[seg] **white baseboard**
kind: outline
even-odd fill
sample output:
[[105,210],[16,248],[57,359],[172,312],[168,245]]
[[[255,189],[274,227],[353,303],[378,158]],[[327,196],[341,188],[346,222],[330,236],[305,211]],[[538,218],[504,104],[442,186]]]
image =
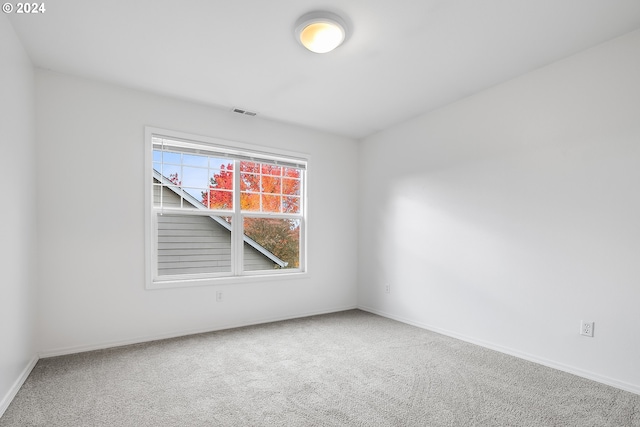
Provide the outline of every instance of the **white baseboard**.
[[558,362],[540,357],[492,343],[467,336],[410,319],[399,316],[369,307],[359,305],[358,309],[365,311],[431,331],[493,350],[516,357],[545,366],[572,374],[629,392],[640,395],[640,386],[615,379]]
[[35,366],[39,359],[37,356],[34,356],[28,363],[7,393],[0,401],[0,418],[7,409],[14,398],[24,383]]
[[282,316],[278,316],[241,322],[232,323],[190,330],[186,330],[172,333],[147,336],[142,336],[118,341],[114,341],[94,344],[60,348],[41,351],[39,354],[40,358],[46,358],[79,353],[136,344],[197,334],[211,332],[280,321],[332,313],[349,310],[358,309],[356,305],[351,305],[324,310],[311,312],[306,312]]

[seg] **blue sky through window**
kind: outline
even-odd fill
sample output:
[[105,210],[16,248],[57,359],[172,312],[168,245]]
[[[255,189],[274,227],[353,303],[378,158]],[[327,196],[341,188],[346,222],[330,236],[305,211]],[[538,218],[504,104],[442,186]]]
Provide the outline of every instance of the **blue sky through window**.
[[215,175],[220,173],[223,165],[226,169],[233,161],[228,159],[199,155],[157,150],[153,150],[153,168],[169,180],[177,174],[177,179],[181,186],[186,192],[199,201],[202,201],[202,193],[208,191],[211,180]]

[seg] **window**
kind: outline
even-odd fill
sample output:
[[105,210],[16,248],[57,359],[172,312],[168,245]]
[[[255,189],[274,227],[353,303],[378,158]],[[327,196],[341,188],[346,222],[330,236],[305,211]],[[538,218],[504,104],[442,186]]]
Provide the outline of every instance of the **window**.
[[147,288],[210,284],[248,279],[255,276],[301,273],[305,272],[305,175],[308,158],[278,151],[268,153],[249,145],[155,129],[146,128],[147,169]]

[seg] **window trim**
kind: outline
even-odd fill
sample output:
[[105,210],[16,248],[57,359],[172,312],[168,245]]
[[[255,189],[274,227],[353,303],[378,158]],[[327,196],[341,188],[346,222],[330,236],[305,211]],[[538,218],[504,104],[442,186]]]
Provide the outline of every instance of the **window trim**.
[[[308,278],[307,240],[308,198],[307,194],[308,166],[310,156],[306,154],[240,142],[153,127],[145,126],[144,184],[145,204],[145,289],[158,289],[219,285],[288,279]],[[232,255],[232,264],[231,273],[210,273],[207,277],[188,275],[164,276],[160,279],[157,275],[157,255],[158,235],[156,231],[158,210],[153,203],[153,138],[164,138],[190,145],[206,146],[214,156],[226,152],[230,160],[281,163],[283,167],[297,167],[303,171],[301,203],[302,207],[301,215],[292,215],[296,218],[301,218],[300,243],[300,268],[249,271],[242,271],[242,256],[237,256],[244,248],[244,233],[232,233],[231,249]],[[184,209],[175,209],[164,207],[160,211],[167,214],[196,215],[206,216],[217,215],[231,216],[233,228],[243,217],[286,218],[287,213],[250,212],[209,210],[199,213],[197,208],[190,212]],[[240,192],[239,185],[234,193],[234,206],[239,207]],[[237,172],[233,177],[241,175]]]

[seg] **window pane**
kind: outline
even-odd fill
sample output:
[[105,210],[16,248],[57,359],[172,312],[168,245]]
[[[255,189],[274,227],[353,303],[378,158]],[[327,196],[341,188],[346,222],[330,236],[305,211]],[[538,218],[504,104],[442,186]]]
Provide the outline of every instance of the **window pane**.
[[242,172],[259,174],[260,170],[259,163],[246,161],[241,161],[241,170]]
[[161,200],[163,188],[158,184],[154,183],[153,188],[153,206],[157,207],[161,205]]
[[208,167],[208,157],[206,156],[199,155],[183,154],[183,156],[182,163],[185,165],[205,167],[205,168]]
[[154,206],[162,206],[172,208],[181,208],[182,204],[181,191],[179,187],[167,186],[162,186],[158,185],[154,187]]
[[281,180],[279,177],[267,176],[262,176],[261,187],[261,191],[265,193],[276,194],[281,194]]
[[208,170],[205,168],[197,168],[184,166],[186,167],[183,167],[182,186],[189,187],[203,188],[207,188],[209,184],[208,175]]
[[232,170],[233,168],[233,162],[228,159],[218,158],[211,157],[210,159],[209,157],[209,167],[212,169],[220,170],[221,169]]
[[[162,186],[161,196],[162,198],[162,206],[167,207],[175,208],[179,208],[183,207],[183,196],[184,194],[181,187],[173,186]],[[185,206],[188,207],[194,207],[187,203]]]
[[266,164],[261,164],[261,173],[264,175],[281,176],[282,172],[282,167],[274,165]]
[[[168,184],[181,185],[181,169],[179,165],[154,164],[154,170],[160,175],[157,182],[166,185]],[[154,175],[154,181],[156,180]]]
[[231,227],[229,218],[214,216],[176,215],[165,215],[157,215],[158,223],[158,241],[157,252],[158,268],[157,272],[159,276],[182,274],[193,274],[231,272]]
[[224,169],[220,170],[212,171],[212,175],[209,179],[209,185],[211,188],[220,189],[233,190],[233,174],[232,169]]
[[281,213],[281,197],[278,195],[268,195],[264,194],[266,195],[262,195],[262,212],[272,212]]
[[210,171],[209,186],[207,190],[203,191],[201,195],[203,204],[212,209],[223,209],[228,210],[233,209],[233,164],[224,164],[229,160],[210,158],[210,162],[221,168]]
[[259,192],[261,187],[260,186],[260,174],[247,173],[243,172],[241,174],[241,184],[240,182],[241,191]]
[[300,195],[300,185],[301,181],[298,179],[294,179],[284,178],[282,181],[282,193],[286,195]]
[[242,211],[260,211],[260,195],[257,193],[246,193],[242,192],[240,196],[241,206]]
[[282,204],[282,213],[300,213],[300,197],[292,196],[283,197]]
[[203,205],[212,209],[216,209],[233,210],[233,191],[219,190],[210,188],[208,191],[203,191],[201,195]]
[[[178,198],[183,197],[183,202],[173,203],[171,207],[197,208],[210,207],[214,209],[232,209],[233,193],[233,161],[226,159],[195,154],[170,151],[154,150],[153,155],[155,160],[153,164],[154,170],[154,183],[171,186],[177,186],[179,191],[174,191]],[[155,196],[154,201],[159,202],[160,198]],[[164,193],[157,191],[156,193],[164,195]],[[218,190],[230,190],[222,192]]]
[[181,155],[180,153],[165,151],[163,152],[162,153],[162,160],[165,164],[167,163],[178,164],[178,166],[181,162]]
[[258,270],[292,268],[298,268],[300,264],[299,254],[300,238],[300,221],[296,219],[260,218],[244,218],[244,233],[257,244],[247,249],[248,243],[245,243],[244,262],[244,270]]
[[204,194],[206,197],[207,189],[201,188],[196,188],[182,187],[183,191],[192,197],[185,197],[185,202],[184,207],[191,208],[201,208],[206,205],[204,199]]
[[[241,193],[242,211],[248,211],[300,213],[300,197],[285,199],[281,196],[301,196],[301,170],[296,168],[287,168],[266,163],[248,162],[241,162]],[[254,193],[260,193],[257,197]]]
[[298,180],[301,176],[301,170],[296,168],[284,168],[283,171],[283,175],[286,177],[294,178],[298,178]]

